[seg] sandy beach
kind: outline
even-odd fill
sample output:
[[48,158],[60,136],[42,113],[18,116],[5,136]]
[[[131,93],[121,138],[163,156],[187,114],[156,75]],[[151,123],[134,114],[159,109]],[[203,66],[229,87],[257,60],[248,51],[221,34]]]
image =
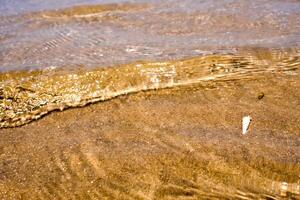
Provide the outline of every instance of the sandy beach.
[[[141,200],[264,199],[300,199],[300,0],[224,0],[220,1],[208,0],[30,0],[2,0],[0,4],[0,199],[7,200],[79,200]],[[242,128],[242,119],[247,127]]]

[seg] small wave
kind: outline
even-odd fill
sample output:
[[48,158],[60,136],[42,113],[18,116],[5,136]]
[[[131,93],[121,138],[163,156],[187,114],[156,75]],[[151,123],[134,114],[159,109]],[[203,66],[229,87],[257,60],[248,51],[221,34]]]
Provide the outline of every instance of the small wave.
[[163,62],[141,62],[118,66],[89,70],[85,69],[69,70],[58,68],[51,68],[42,70],[30,71],[8,72],[0,74],[0,128],[13,127],[23,125],[37,119],[50,112],[56,110],[63,110],[70,107],[80,107],[95,102],[107,100],[122,95],[148,90],[168,88],[200,83],[204,81],[222,81],[246,79],[256,79],[263,76],[266,73],[294,73],[299,68],[300,58],[298,51],[296,51],[292,54],[288,54],[280,52],[262,57],[254,54],[238,55],[211,55],[180,60]]
[[43,12],[40,13],[36,13],[36,15],[41,16],[47,18],[55,18],[70,17],[76,18],[76,17],[80,18],[87,17],[91,17],[100,16],[105,13],[112,12],[118,12],[123,11],[125,12],[134,11],[146,8],[148,6],[145,4],[136,4],[124,3],[122,4],[111,4],[91,5],[85,5],[75,6],[67,8],[62,9]]

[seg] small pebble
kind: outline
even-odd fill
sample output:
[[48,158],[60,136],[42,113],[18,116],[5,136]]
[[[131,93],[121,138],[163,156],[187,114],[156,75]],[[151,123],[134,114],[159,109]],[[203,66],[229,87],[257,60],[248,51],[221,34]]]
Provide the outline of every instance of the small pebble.
[[264,98],[265,94],[262,92],[258,94],[257,99],[260,100]]

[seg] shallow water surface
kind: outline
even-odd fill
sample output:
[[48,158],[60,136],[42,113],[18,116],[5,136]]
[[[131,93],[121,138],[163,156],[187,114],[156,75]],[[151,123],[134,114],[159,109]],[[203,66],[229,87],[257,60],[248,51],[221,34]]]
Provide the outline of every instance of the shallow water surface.
[[[146,1],[96,0],[30,1],[4,0],[0,7],[0,199],[300,199],[300,34],[300,2],[295,0],[257,1],[230,0],[220,1],[204,0],[200,1],[156,0]],[[241,118],[249,114],[253,120],[247,135],[241,135]]]
[[[91,67],[108,66],[128,63],[141,60],[163,61],[173,59],[217,53],[235,53],[242,47],[288,48],[299,46],[300,12],[300,6],[298,1],[240,1],[236,0],[216,1],[207,0],[201,1],[195,1],[191,0],[183,1],[170,0],[166,1],[132,1],[128,2],[106,1],[58,1],[50,5],[50,1],[31,1],[31,3],[13,0],[0,5],[4,9],[3,14],[10,13],[0,17],[0,43],[0,64],[1,70],[46,68],[47,67],[76,67],[80,66]],[[7,7],[16,10],[12,15]],[[20,5],[16,6],[13,2]]]

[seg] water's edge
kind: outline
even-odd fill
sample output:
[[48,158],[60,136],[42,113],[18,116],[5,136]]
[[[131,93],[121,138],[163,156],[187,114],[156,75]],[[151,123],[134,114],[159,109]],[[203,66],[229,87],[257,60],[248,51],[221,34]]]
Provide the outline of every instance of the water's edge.
[[241,79],[257,79],[267,73],[294,73],[299,69],[300,57],[298,51],[294,51],[294,54],[287,54],[279,51],[263,58],[257,55],[211,55],[174,61],[158,62],[142,62],[119,66],[104,68],[100,68],[93,70],[80,69],[76,70],[67,70],[51,68],[43,70],[11,72],[0,73],[0,128],[13,127],[23,125],[37,119],[54,110],[63,110],[70,107],[80,107],[90,103],[107,100],[121,95],[156,89],[169,88],[199,83],[205,81],[223,81]]

